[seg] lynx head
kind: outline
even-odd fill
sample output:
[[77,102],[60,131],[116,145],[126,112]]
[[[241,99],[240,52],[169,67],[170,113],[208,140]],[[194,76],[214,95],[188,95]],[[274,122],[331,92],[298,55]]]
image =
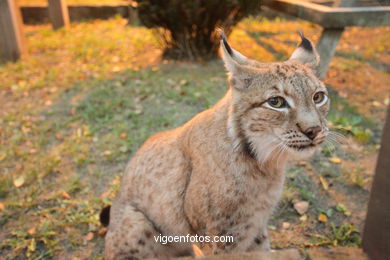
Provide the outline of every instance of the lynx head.
[[328,133],[326,117],[330,103],[325,85],[317,78],[313,70],[319,64],[319,56],[311,41],[300,33],[301,43],[286,62],[262,63],[249,59],[230,47],[222,31],[221,45],[222,57],[229,76],[229,82],[232,102],[230,106],[228,127],[229,135],[233,138],[236,148],[261,162],[265,162],[272,157],[276,158],[281,155],[285,157],[298,159],[310,156],[314,151],[325,139]]

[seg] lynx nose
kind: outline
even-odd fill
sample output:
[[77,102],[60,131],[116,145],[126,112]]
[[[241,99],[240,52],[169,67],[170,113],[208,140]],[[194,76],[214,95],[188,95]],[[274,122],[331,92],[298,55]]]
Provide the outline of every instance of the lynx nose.
[[315,139],[315,138],[318,134],[319,133],[323,130],[322,129],[320,126],[313,126],[315,127],[310,127],[304,131],[304,133],[308,138],[312,140]]

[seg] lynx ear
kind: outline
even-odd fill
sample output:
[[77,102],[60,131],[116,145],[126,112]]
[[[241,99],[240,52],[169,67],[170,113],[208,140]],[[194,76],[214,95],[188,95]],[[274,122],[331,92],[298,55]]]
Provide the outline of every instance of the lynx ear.
[[299,34],[301,38],[301,42],[298,47],[292,54],[289,60],[295,60],[302,64],[306,65],[314,70],[318,64],[320,59],[316,49],[315,48],[311,40],[310,40],[304,36],[302,32],[298,31],[298,35]]
[[234,61],[236,63],[240,65],[249,65],[250,61],[248,58],[232,48],[230,46],[227,41],[226,35],[222,29],[218,29],[218,30],[221,35],[221,41],[222,57],[225,63],[225,67],[229,70],[230,66],[230,62]]
[[225,33],[221,30],[220,31],[222,37],[221,42],[221,46],[222,58],[224,62],[226,68],[229,73],[229,81],[231,86],[239,90],[248,89],[252,82],[251,70],[249,67],[245,67],[248,59],[243,55],[231,48],[226,39]]

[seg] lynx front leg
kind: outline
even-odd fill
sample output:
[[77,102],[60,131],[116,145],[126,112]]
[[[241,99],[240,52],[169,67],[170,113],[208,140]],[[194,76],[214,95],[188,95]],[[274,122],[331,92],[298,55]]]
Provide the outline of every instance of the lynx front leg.
[[111,209],[110,224],[108,228],[108,232],[105,239],[105,260],[120,260],[124,259],[129,260],[137,260],[147,258],[157,257],[163,259],[173,255],[172,248],[163,245],[155,241],[154,236],[158,237],[159,233],[155,228],[151,222],[145,217],[143,213],[137,210],[133,207],[129,205],[123,206],[123,204],[115,208],[115,204]]
[[259,232],[259,233],[254,239],[252,244],[248,250],[249,251],[267,251],[271,249],[270,247],[270,243],[269,239],[268,232],[267,228],[264,228],[263,230]]

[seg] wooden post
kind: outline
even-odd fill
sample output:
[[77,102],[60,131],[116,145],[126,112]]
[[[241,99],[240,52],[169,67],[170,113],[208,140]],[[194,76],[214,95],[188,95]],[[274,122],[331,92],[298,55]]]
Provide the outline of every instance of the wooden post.
[[0,0],[0,62],[5,61],[15,61],[27,53],[26,48],[25,40],[22,26],[23,26],[21,15],[19,8],[14,0]]
[[[320,56],[320,63],[317,69],[317,75],[321,80],[325,77],[330,63],[335,54],[337,46],[344,30],[344,28],[324,28],[321,35],[316,47],[318,52]],[[357,0],[336,0],[333,6],[336,7],[350,7],[354,5]]]
[[317,75],[320,79],[324,79],[328,70],[329,66],[330,63],[335,54],[337,45],[338,45],[339,41],[344,30],[344,28],[335,29],[325,28],[324,28],[321,35],[316,47],[317,50],[320,56],[320,63],[317,69]]
[[49,4],[48,9],[49,13],[49,17],[51,21],[53,29],[58,29],[62,27],[68,27],[70,22],[69,23],[69,19],[68,8],[65,0],[49,0]]
[[376,167],[376,172],[371,190],[363,236],[363,241],[362,245],[364,250],[372,260],[389,259],[390,253],[390,245],[389,247],[390,239],[390,105],[387,114],[387,118],[382,136],[381,146]]

